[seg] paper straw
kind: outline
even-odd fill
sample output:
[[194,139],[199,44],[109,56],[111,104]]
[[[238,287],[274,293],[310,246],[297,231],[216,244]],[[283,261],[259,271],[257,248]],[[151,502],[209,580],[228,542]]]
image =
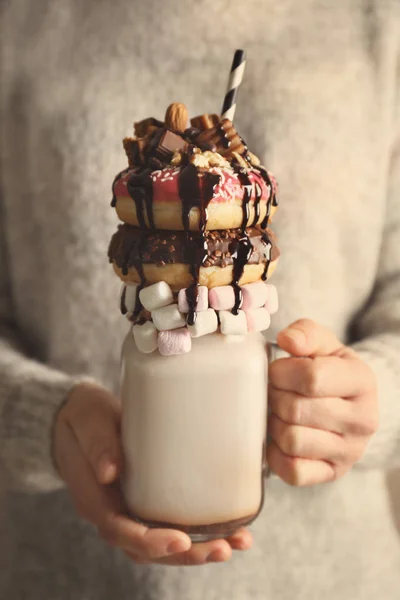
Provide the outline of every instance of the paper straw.
[[225,95],[224,101],[221,113],[221,119],[227,118],[233,122],[236,106],[236,100],[239,87],[242,81],[246,62],[245,61],[245,51],[238,48],[235,52],[230,72],[228,83],[227,91]]

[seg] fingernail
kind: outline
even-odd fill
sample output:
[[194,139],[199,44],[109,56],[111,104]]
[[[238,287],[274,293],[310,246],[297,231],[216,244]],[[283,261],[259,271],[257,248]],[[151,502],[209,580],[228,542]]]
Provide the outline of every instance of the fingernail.
[[104,454],[99,460],[97,469],[98,475],[101,481],[109,482],[113,480],[116,474],[117,468],[116,464],[111,458],[108,454]]
[[302,344],[305,342],[306,338],[305,334],[301,331],[302,330],[292,328],[288,328],[283,330],[282,333],[284,335],[295,343],[298,344]]
[[206,561],[209,562],[222,562],[225,560],[225,556],[222,550],[219,549],[212,552],[207,556]]
[[182,540],[175,540],[169,544],[167,548],[167,552],[168,554],[172,554],[181,553],[187,551],[189,548],[187,544]]

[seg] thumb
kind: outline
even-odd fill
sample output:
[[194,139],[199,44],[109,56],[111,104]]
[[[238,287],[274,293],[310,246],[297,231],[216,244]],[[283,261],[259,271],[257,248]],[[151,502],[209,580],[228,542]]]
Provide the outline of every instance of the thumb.
[[122,450],[120,438],[120,424],[121,414],[119,400],[102,388],[89,384],[81,384],[74,389],[67,404],[68,423],[73,431],[83,453],[92,467],[99,483],[110,484],[118,478],[122,468]]
[[281,348],[294,356],[306,357],[325,356],[342,354],[346,347],[338,340],[336,336],[331,330],[308,319],[301,319],[291,324],[290,326],[280,332],[277,337],[277,343]]

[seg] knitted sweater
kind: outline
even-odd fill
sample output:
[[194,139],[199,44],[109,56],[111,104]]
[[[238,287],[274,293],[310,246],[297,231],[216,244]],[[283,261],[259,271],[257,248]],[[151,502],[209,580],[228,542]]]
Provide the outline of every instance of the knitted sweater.
[[[396,599],[400,589],[400,541],[393,523],[385,470],[400,464],[400,255],[399,34],[400,4],[395,0],[354,0],[334,3],[327,0],[261,0],[137,1],[18,0],[0,3],[2,67],[1,106],[2,146],[1,154],[0,405],[1,508],[0,555],[0,597],[5,600],[133,600],[222,600],[310,600],[319,598],[351,600]],[[131,132],[131,122],[149,115],[160,117],[171,100],[186,102],[192,114],[219,111],[233,48],[246,47],[248,56],[245,80],[240,91],[236,125],[250,146],[279,178],[281,207],[276,221],[282,255],[275,279],[282,305],[270,335],[299,317],[309,317],[331,328],[343,342],[351,344],[377,373],[382,423],[359,464],[340,481],[305,489],[293,489],[276,478],[268,480],[264,510],[253,527],[255,545],[247,554],[236,554],[228,564],[189,568],[132,565],[118,550],[110,549],[98,539],[92,527],[77,518],[51,462],[51,428],[56,411],[77,379],[88,376],[117,391],[120,347],[127,325],[117,310],[118,282],[106,260],[106,247],[118,221],[109,206],[112,176],[126,165],[120,139]]]

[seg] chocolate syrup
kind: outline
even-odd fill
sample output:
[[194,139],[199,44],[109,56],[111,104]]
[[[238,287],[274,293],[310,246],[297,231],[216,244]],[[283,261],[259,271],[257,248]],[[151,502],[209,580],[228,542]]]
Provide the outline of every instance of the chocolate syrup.
[[[124,276],[128,276],[129,268],[130,266],[134,266],[140,278],[140,283],[136,291],[135,305],[132,317],[133,321],[138,315],[142,308],[139,296],[140,291],[142,290],[146,283],[146,279],[144,273],[142,261],[143,261],[142,251],[142,247],[145,237],[144,231],[142,232],[142,236],[139,241],[135,240],[132,244],[127,244],[123,251],[123,263],[122,261],[121,271]],[[126,288],[125,289],[123,295],[124,304],[125,304]],[[121,298],[121,313],[122,311],[122,296]],[[127,311],[122,314],[126,314]]]
[[121,178],[124,175],[129,171],[130,167],[128,167],[121,172],[117,174],[113,182],[112,187],[112,194],[111,207],[115,208],[117,201],[117,199],[115,193],[115,186],[116,184]]
[[153,210],[153,190],[151,174],[151,170],[147,168],[134,172],[128,180],[127,185],[128,192],[135,203],[137,219],[141,229],[146,229],[145,212],[151,229],[155,229]]
[[243,192],[242,207],[243,214],[241,228],[243,233],[244,233],[249,221],[250,215],[250,208],[249,204],[251,199],[253,189],[253,185],[248,175],[247,170],[236,163],[233,163],[232,166],[243,188]]
[[120,311],[122,315],[124,315],[128,312],[126,304],[126,286],[124,286],[121,296],[120,303]]
[[244,268],[248,262],[252,253],[252,245],[246,233],[244,236],[232,243],[230,245],[229,249],[232,255],[233,261],[233,278],[231,284],[233,288],[235,296],[235,303],[231,313],[237,316],[242,300],[242,294],[239,282],[244,272]]
[[[207,242],[204,234],[207,222],[207,208],[209,203],[213,197],[215,187],[219,182],[221,176],[211,173],[204,173],[202,185],[201,184],[197,168],[193,164],[189,164],[182,169],[179,175],[178,182],[178,191],[182,206],[182,221],[185,234],[185,254],[193,280],[193,282],[186,290],[186,294],[189,310],[187,317],[187,325],[194,325],[196,318],[196,309],[198,297],[199,271],[207,256]],[[190,231],[190,212],[193,207],[199,208],[200,212],[200,222],[199,233]]]
[[271,206],[278,206],[279,202],[275,192],[274,191],[274,187],[267,171],[262,165],[253,167],[258,171],[265,182],[269,186],[270,190],[270,194],[267,203],[267,207],[266,214],[260,226],[263,230],[266,228],[268,224],[271,211]]
[[256,226],[259,220],[260,216],[260,203],[262,195],[262,189],[259,183],[255,181],[254,186],[255,190],[254,211],[254,217],[251,226],[254,227]]
[[231,284],[233,288],[235,296],[235,301],[232,313],[237,316],[242,300],[242,294],[239,283],[244,271],[244,269],[249,260],[252,253],[252,245],[246,232],[246,228],[250,217],[250,208],[249,204],[251,199],[253,189],[253,185],[249,177],[246,169],[233,162],[233,168],[238,177],[243,189],[242,209],[243,213],[241,227],[241,238],[230,245],[230,250],[233,260],[233,276]]
[[265,254],[266,260],[264,271],[262,275],[262,279],[263,281],[267,280],[269,267],[271,262],[272,252],[272,243],[267,233],[268,232],[263,232],[261,239],[266,248]]

